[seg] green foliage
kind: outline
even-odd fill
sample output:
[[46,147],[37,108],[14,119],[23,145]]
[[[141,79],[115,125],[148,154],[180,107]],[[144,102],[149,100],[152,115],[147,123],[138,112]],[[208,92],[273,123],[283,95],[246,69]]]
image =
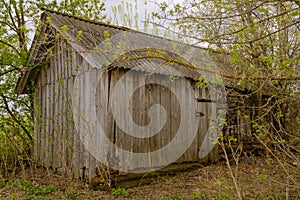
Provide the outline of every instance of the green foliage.
[[20,179],[18,179],[14,181],[10,181],[5,185],[4,189],[9,190],[14,189],[12,188],[17,188],[25,193],[25,196],[30,199],[36,198],[40,196],[44,196],[56,192],[56,188],[50,185],[48,186],[44,186],[34,185],[32,182]]
[[267,178],[268,176],[267,171],[266,173],[266,169],[262,169],[264,170],[256,176],[260,179],[264,179],[263,180]]
[[207,86],[207,77],[205,76],[200,76],[197,81],[196,84],[198,87],[202,88]]
[[138,22],[138,16],[137,0],[134,1],[134,5],[130,3],[126,0],[122,0],[119,5],[115,6],[112,6],[113,17],[111,20],[115,25],[119,25],[138,30],[139,29]]
[[111,191],[111,192],[114,196],[118,198],[123,197],[128,195],[128,191],[124,188],[120,187],[116,188],[113,188]]
[[77,40],[80,41],[82,40],[82,35],[83,31],[81,30],[79,30],[76,37]]
[[202,192],[193,192],[192,195],[195,196],[196,199],[199,200],[207,200],[208,199],[206,195],[201,193]]
[[103,1],[101,0],[92,0],[94,1],[86,0],[67,0],[63,1],[53,0],[42,0],[38,1],[36,6],[40,8],[43,7],[51,9],[59,12],[63,12],[70,15],[75,16],[83,17],[83,18],[91,20],[98,20],[100,21],[105,19],[107,17],[102,13],[105,9],[105,5]]
[[[223,60],[221,64],[230,66],[232,70],[226,73],[233,73],[237,76],[242,87],[250,89],[254,88],[253,86],[262,84],[259,82],[252,84],[255,80],[245,81],[245,79],[251,76],[263,78],[263,82],[267,82],[267,79],[275,80],[279,76],[288,76],[284,82],[289,83],[290,81],[289,77],[295,77],[299,80],[299,71],[297,71],[299,56],[299,32],[297,29],[299,22],[299,4],[295,1],[289,1],[282,3],[275,1],[271,3],[266,3],[259,1],[244,1],[240,2],[224,1],[202,1],[199,3],[189,0],[183,3],[177,4],[169,4],[165,2],[160,3],[160,12],[156,12],[152,15],[160,21],[160,26],[177,33],[186,38],[191,38],[193,43],[195,43],[206,46],[210,49],[230,56]],[[279,87],[281,94],[290,91],[285,91],[281,84],[274,84],[275,87]]]
[[171,199],[176,200],[182,200],[186,198],[184,198],[180,195],[178,194],[176,194],[172,196]]
[[79,194],[79,191],[78,190],[68,189],[66,192],[67,197],[71,199],[75,199]]
[[[21,72],[27,67],[35,67],[33,66],[27,66],[29,51],[29,47],[32,41],[33,32],[40,24],[41,7],[62,12],[80,17],[97,20],[104,20],[106,15],[103,15],[104,7],[104,3],[100,0],[87,1],[87,0],[58,1],[54,0],[28,1],[18,0],[14,1],[0,0],[0,90],[0,169],[5,172],[4,176],[7,177],[7,171],[11,170],[10,163],[18,163],[22,165],[20,161],[26,160],[30,160],[33,144],[33,103],[31,95],[16,95],[15,89]],[[45,43],[49,35],[45,34]],[[78,37],[80,37],[82,33],[78,32]],[[52,21],[48,17],[47,22]],[[51,53],[51,48],[47,50]]]
[[88,197],[92,197],[94,194],[94,190],[89,190],[91,191],[88,191],[87,195]]
[[[287,153],[290,148],[289,141],[295,144],[299,141],[299,130],[296,118],[300,115],[295,108],[299,106],[299,97],[290,88],[300,84],[299,67],[300,53],[299,16],[299,1],[273,1],[269,3],[258,1],[201,1],[196,3],[188,0],[180,5],[161,3],[161,11],[153,15],[161,21],[161,25],[167,29],[174,31],[185,37],[192,38],[193,43],[204,45],[215,53],[214,60],[218,62],[220,68],[226,72],[222,74],[226,79],[227,86],[246,91],[250,91],[251,95],[255,96],[257,102],[251,102],[255,108],[251,109],[247,108],[247,103],[239,102],[237,106],[251,110],[251,115],[247,112],[238,114],[249,124],[253,134],[268,150],[273,145],[282,151],[273,153],[280,156],[285,153],[297,160],[293,154]],[[231,131],[227,141],[234,143],[239,142]],[[198,86],[205,87],[205,80],[200,76]],[[266,103],[262,101],[268,95],[272,97]],[[246,95],[237,93],[236,95],[245,98]],[[287,135],[291,136],[287,140]],[[295,146],[291,148],[299,148]]]

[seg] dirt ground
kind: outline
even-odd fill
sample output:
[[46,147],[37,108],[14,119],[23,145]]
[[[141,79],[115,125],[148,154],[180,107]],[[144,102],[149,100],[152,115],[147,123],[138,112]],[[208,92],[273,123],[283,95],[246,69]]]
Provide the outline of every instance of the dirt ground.
[[[36,171],[33,175],[29,173],[25,174],[17,175],[9,181],[0,180],[0,199],[142,199],[158,199],[162,200],[181,199],[199,199],[201,200],[212,199],[216,200],[237,199],[236,190],[225,161],[215,164],[202,167],[192,171],[186,172],[182,172],[174,176],[164,176],[156,178],[151,184],[132,188],[117,188],[109,190],[91,190],[88,185],[78,180],[72,180],[66,179],[57,174],[41,170]],[[276,200],[283,199],[300,199],[300,183],[299,166],[295,166],[294,171],[291,167],[287,172],[273,159],[267,159],[259,157],[255,157],[247,160],[242,159],[238,166],[234,165],[232,167],[233,172],[237,174],[237,183],[242,195],[243,199],[272,199]]]

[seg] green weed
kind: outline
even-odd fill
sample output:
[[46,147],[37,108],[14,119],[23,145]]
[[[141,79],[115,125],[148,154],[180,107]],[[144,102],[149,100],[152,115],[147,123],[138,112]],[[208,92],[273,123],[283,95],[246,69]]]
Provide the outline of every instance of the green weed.
[[124,188],[119,187],[117,188],[113,188],[112,191],[111,191],[114,196],[118,198],[123,196],[127,196],[128,195],[128,191]]

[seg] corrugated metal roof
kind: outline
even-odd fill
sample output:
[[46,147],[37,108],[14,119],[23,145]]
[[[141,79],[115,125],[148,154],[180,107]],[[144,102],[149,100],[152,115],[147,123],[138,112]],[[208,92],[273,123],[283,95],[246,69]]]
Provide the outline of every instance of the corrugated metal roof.
[[[57,32],[64,36],[75,50],[94,67],[99,68],[106,68],[104,67],[114,68],[119,67],[144,71],[150,73],[156,73],[168,75],[181,76],[196,79],[202,74],[208,75],[215,71],[221,70],[223,71],[228,70],[220,69],[210,57],[207,51],[201,48],[192,46],[174,41],[151,35],[123,27],[115,26],[70,16],[57,12],[44,9],[44,12],[41,19],[46,22],[44,26],[55,28]],[[19,81],[19,86],[18,93],[23,93],[27,83],[31,82],[32,75],[35,69],[35,67],[26,71]],[[33,46],[41,43],[39,41],[35,41]],[[181,62],[169,62],[173,59]],[[117,62],[118,58],[121,58],[122,62]],[[188,66],[179,63],[187,63],[189,67]],[[195,66],[200,67],[200,69],[193,68]],[[35,38],[35,40],[42,40],[39,38]],[[135,50],[146,50],[148,51],[137,51]],[[35,59],[32,55],[30,59]],[[124,61],[124,57],[129,58]],[[36,47],[33,48],[34,52]],[[137,57],[140,59],[135,59]]]
[[[50,24],[58,31],[62,32],[62,26],[68,29],[64,31],[73,48],[79,52],[92,66],[99,68],[107,67],[107,63],[114,63],[117,58],[123,57],[125,56],[132,61],[122,63],[114,64],[113,67],[121,67],[131,69],[135,66],[139,65],[141,70],[146,72],[180,76],[196,79],[200,76],[199,72],[201,70],[186,66],[169,62],[171,59],[184,60],[185,63],[191,63],[186,59],[190,59],[197,66],[201,66],[206,69],[211,68],[217,70],[216,65],[213,65],[213,61],[205,57],[209,56],[203,49],[199,48],[147,34],[122,27],[112,26],[104,24],[72,17],[59,13],[48,11],[44,12],[49,16],[51,21]],[[143,52],[137,52],[136,50],[144,49],[148,48],[148,50]],[[142,56],[146,58],[135,60],[134,57],[140,57]],[[151,59],[146,59],[147,55],[151,57]],[[78,35],[79,31],[81,35],[79,40]],[[105,64],[103,60],[107,62]]]

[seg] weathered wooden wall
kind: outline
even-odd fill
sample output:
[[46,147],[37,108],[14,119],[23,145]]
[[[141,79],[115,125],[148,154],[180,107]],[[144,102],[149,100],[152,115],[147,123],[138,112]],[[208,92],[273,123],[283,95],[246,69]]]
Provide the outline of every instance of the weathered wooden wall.
[[52,54],[49,59],[50,64],[41,68],[40,73],[36,81],[35,100],[35,111],[36,115],[35,122],[35,153],[37,161],[39,164],[56,169],[66,175],[78,177],[86,176],[89,174],[81,174],[86,170],[82,169],[91,165],[90,163],[95,163],[95,159],[87,152],[80,141],[79,137],[76,133],[72,112],[72,97],[74,78],[77,72],[78,68],[83,62],[82,58],[79,54],[72,51],[72,50],[65,40],[59,39],[55,42],[58,44],[54,46]]
[[[35,139],[36,143],[35,150],[37,162],[47,167],[51,167],[60,171],[66,175],[84,178],[83,176],[92,177],[95,175],[95,167],[99,164],[84,147],[80,140],[75,128],[73,116],[72,96],[74,81],[78,71],[92,68],[78,53],[74,52],[65,40],[58,39],[55,46],[53,47],[52,56],[49,58],[50,64],[41,68],[40,75],[36,81],[35,100],[35,111],[36,115],[35,124]],[[180,105],[173,93],[165,87],[154,84],[148,84],[136,90],[131,100],[130,109],[133,120],[139,125],[145,125],[149,124],[148,111],[152,104],[160,104],[165,108],[168,118],[164,128],[155,136],[145,139],[140,139],[127,135],[114,123],[112,114],[109,108],[109,102],[113,89],[120,77],[124,75],[128,70],[118,68],[109,71],[105,71],[101,80],[102,87],[103,91],[98,88],[96,93],[97,99],[97,113],[101,125],[107,133],[107,137],[114,143],[120,147],[129,151],[138,152],[145,152],[157,150],[169,143],[177,132],[180,120],[184,120],[189,121],[189,119],[181,119],[180,112]],[[216,147],[205,159],[198,160],[198,152],[209,125],[212,103],[210,102],[198,102],[197,107],[198,111],[203,113],[204,117],[199,117],[200,123],[197,136],[190,147],[176,162],[215,162],[219,160],[219,153]],[[169,81],[169,76],[155,74],[149,75],[140,71],[135,71],[128,75],[124,87],[134,87],[135,85],[144,84],[152,80],[162,80]],[[195,86],[195,81],[189,80],[194,88],[196,96],[187,95],[187,91],[182,85],[183,78],[175,79],[176,85],[175,90],[182,94],[185,98],[204,99],[209,99],[209,94],[207,89],[201,89]],[[85,88],[90,86],[88,84],[90,80],[83,81],[79,84],[82,88],[80,102],[81,108],[88,101]],[[160,160],[165,158],[159,157],[148,158]],[[190,99],[185,99],[187,103]]]

